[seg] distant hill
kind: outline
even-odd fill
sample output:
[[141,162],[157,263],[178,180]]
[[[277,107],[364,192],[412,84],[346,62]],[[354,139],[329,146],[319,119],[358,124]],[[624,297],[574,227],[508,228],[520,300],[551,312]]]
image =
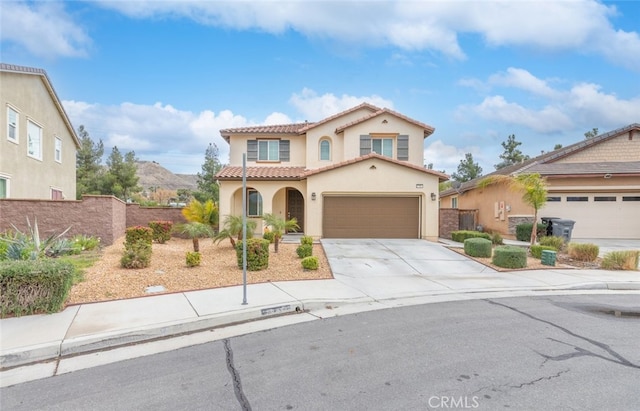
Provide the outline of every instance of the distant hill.
[[137,175],[139,178],[138,185],[147,190],[152,187],[159,189],[175,190],[182,189],[187,189],[193,191],[197,191],[197,175],[185,174],[175,174],[163,167],[159,163],[152,161],[136,161],[137,171]]

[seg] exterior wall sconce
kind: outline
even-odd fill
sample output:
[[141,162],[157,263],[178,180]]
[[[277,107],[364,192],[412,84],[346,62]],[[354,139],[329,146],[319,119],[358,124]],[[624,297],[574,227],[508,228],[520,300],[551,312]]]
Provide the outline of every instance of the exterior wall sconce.
[[431,195],[431,199],[432,201],[436,201],[437,196],[436,195],[436,194],[432,192]]
[[316,194],[317,193],[313,192],[312,191],[311,196],[312,201],[315,201],[316,199]]

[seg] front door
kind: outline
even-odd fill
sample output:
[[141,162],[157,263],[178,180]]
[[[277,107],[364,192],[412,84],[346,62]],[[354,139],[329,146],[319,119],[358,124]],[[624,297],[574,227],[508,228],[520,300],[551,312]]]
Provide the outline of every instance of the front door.
[[304,199],[301,192],[295,189],[287,189],[287,219],[296,218],[298,224],[300,228],[299,232],[304,233]]

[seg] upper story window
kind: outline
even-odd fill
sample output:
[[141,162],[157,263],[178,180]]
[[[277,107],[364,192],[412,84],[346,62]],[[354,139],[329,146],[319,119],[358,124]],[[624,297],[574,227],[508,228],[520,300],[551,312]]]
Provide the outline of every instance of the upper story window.
[[29,156],[37,159],[42,161],[42,128],[36,124],[29,120],[27,126],[27,152]]
[[331,160],[331,144],[329,140],[324,139],[320,141],[319,149],[320,155],[320,160]]
[[453,209],[457,209],[458,207],[458,198],[456,197],[452,197],[451,200],[451,208]]
[[409,161],[409,142],[408,135],[387,136],[382,136],[360,135],[360,155],[363,156],[371,153],[375,153],[402,161]]
[[8,140],[13,142],[18,143],[18,125],[19,113],[11,107],[7,107],[7,136]]
[[247,140],[247,161],[270,162],[290,162],[290,140],[268,139],[262,140]]
[[62,161],[62,141],[60,138],[56,137],[55,139],[54,158],[56,162],[61,163]]
[[0,199],[4,198],[8,198],[9,192],[9,180],[8,178],[1,175],[0,176]]
[[279,140],[258,140],[258,161],[279,161]]

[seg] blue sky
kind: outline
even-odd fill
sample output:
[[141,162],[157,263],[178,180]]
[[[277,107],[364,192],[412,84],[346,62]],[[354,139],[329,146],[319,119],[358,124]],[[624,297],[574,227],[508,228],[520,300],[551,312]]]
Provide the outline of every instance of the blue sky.
[[343,1],[118,1],[28,2],[3,0],[0,4],[1,62],[45,68],[75,128],[83,124],[94,140],[102,139],[108,153],[115,144],[122,151],[134,151],[140,160],[153,160],[176,173],[199,173],[209,142],[217,144],[223,163],[228,159],[228,147],[219,134],[220,128],[319,120],[365,101],[381,107],[387,107],[435,127],[436,132],[425,141],[425,163],[433,163],[435,169],[454,172],[465,153],[472,153],[485,174],[494,171],[507,136],[515,134],[523,153],[534,156],[561,143],[565,146],[584,139],[584,133],[596,126],[602,133],[640,121],[640,2],[636,1]]

